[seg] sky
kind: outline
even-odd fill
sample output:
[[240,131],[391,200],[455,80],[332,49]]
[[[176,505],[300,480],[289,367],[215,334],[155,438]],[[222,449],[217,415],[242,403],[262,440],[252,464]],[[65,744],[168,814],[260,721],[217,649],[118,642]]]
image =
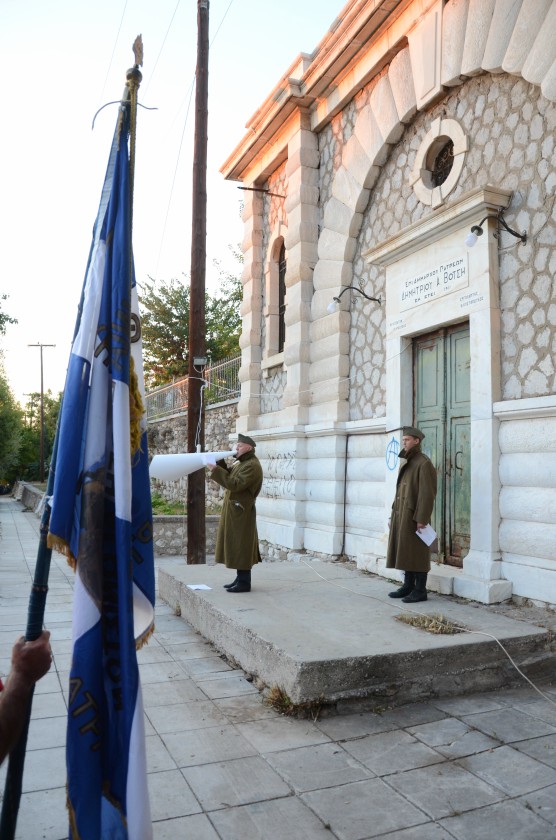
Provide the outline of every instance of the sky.
[[[63,389],[77,309],[117,113],[117,105],[101,106],[122,97],[127,69],[134,64],[132,43],[142,33],[144,52],[139,102],[155,110],[139,108],[134,208],[134,254],[137,280],[187,278],[190,266],[192,181],[198,0],[95,0],[95,4],[69,0],[0,0],[0,75],[2,83],[3,129],[0,136],[0,293],[9,295],[1,309],[19,321],[0,340],[6,375],[16,398],[24,405],[27,394],[40,391],[41,354],[43,358],[44,391]],[[338,0],[211,0],[209,15],[209,90],[207,190],[207,291],[214,293],[219,278],[216,260],[224,270],[237,271],[238,265],[232,253],[243,237],[238,183],[225,181],[218,170],[245,134],[245,125],[300,52],[313,52],[345,5]]]

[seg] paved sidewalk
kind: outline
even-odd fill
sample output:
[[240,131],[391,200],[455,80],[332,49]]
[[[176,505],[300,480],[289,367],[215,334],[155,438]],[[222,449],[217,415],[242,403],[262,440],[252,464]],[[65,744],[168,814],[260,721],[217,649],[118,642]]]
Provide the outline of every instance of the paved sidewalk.
[[[550,690],[551,703],[529,688],[420,703],[380,714],[358,713],[312,721],[284,718],[263,704],[258,693],[242,672],[231,668],[201,636],[163,604],[158,604],[154,639],[139,654],[147,722],[150,794],[155,840],[292,840],[388,838],[394,840],[486,840],[510,837],[514,840],[549,840],[556,837],[556,690]],[[53,555],[45,623],[51,631],[55,668],[36,686],[17,836],[21,840],[62,840],[67,837],[65,801],[65,699],[71,648],[71,606],[73,575],[62,556]],[[38,520],[13,499],[0,496],[0,674],[7,672],[12,644],[24,628],[38,539]],[[5,764],[0,772],[3,791]]]

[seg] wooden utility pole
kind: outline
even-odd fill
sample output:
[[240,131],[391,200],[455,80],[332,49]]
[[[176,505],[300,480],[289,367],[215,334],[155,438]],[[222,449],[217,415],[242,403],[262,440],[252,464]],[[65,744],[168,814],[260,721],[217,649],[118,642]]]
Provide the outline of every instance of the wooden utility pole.
[[45,480],[44,463],[44,398],[43,375],[43,347],[54,347],[57,345],[36,343],[28,345],[29,346],[40,347],[40,444],[39,467],[39,480],[42,484]]
[[[207,195],[206,190],[208,102],[209,4],[209,0],[198,0],[198,26],[195,113],[195,131],[193,177],[191,262],[189,338],[188,351],[188,394],[187,427],[188,451],[193,452],[204,450],[204,414],[202,404],[202,380],[206,362],[205,317],[206,226]],[[205,488],[205,470],[199,470],[188,475],[187,502],[187,564],[206,563]]]

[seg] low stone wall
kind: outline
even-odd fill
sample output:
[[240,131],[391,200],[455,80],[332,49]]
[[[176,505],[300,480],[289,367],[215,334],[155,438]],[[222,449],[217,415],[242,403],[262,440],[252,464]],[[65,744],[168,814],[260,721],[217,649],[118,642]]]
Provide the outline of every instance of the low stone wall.
[[[155,556],[168,556],[187,555],[187,521],[185,515],[163,516],[153,516],[153,532],[154,552]],[[37,516],[41,516],[42,510],[43,492],[32,485],[22,482],[17,482],[13,490],[13,496],[28,509],[33,511]],[[217,530],[220,517],[216,515],[208,515],[206,519],[206,555],[214,555],[215,551]]]
[[[168,556],[185,555],[187,551],[187,520],[185,516],[179,515],[159,515],[153,517],[154,527],[154,544],[155,556]],[[216,515],[208,515],[206,519],[206,555],[213,555],[215,551],[217,530],[220,517]]]
[[14,498],[21,502],[27,509],[31,510],[40,516],[42,512],[42,502],[44,494],[43,491],[33,485],[20,481],[15,483],[12,494]]

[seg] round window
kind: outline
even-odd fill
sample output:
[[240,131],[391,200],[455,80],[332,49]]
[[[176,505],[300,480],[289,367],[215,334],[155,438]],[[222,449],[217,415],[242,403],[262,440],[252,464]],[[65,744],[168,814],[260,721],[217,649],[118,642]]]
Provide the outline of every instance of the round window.
[[431,152],[429,156],[433,158],[432,163],[427,166],[431,176],[432,186],[437,187],[445,182],[452,169],[454,160],[454,145],[452,139],[444,137],[440,139],[441,146],[438,152],[431,147]]
[[411,177],[412,186],[420,201],[434,207],[440,206],[455,187],[461,174],[468,146],[467,139],[456,120],[444,118],[439,118],[434,121],[419,147]]

